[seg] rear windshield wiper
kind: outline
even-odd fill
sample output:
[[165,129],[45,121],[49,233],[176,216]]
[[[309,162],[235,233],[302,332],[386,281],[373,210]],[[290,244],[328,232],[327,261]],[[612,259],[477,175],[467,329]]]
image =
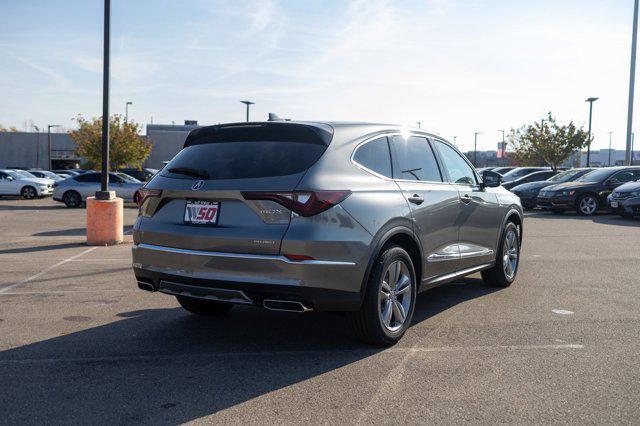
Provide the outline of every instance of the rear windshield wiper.
[[209,179],[209,174],[204,170],[200,169],[196,169],[185,167],[174,167],[167,170],[171,173],[181,174],[195,177],[203,179]]

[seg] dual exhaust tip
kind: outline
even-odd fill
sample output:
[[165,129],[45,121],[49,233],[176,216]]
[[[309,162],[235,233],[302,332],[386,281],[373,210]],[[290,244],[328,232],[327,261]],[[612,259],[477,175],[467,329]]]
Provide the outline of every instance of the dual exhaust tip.
[[[314,310],[303,303],[304,302],[279,299],[264,299],[262,304],[264,308],[272,311],[291,312],[295,312],[302,313]],[[140,289],[151,292],[159,291],[158,290],[153,282],[138,280],[137,282]]]

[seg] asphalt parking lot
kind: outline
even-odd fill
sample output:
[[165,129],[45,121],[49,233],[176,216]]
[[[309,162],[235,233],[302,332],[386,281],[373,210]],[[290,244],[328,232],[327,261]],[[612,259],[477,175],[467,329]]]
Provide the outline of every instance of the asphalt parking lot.
[[[638,423],[640,408],[640,221],[605,215],[588,218],[527,213],[520,276],[511,288],[498,290],[484,287],[478,275],[426,292],[419,297],[414,324],[400,344],[390,349],[375,349],[356,342],[341,316],[327,313],[293,314],[268,312],[251,308],[236,308],[223,318],[197,318],[180,309],[172,297],[138,291],[130,266],[131,236],[119,247],[87,247],[84,243],[84,209],[68,209],[50,200],[0,200],[0,423],[181,423],[186,421],[225,423],[506,423]],[[136,209],[125,208],[126,231],[135,221]]]

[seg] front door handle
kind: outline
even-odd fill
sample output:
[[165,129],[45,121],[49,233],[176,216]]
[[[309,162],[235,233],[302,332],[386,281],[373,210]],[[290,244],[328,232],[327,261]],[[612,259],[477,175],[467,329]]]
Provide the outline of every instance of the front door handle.
[[467,194],[464,195],[460,197],[462,198],[460,198],[463,203],[468,204],[472,201],[472,198]]
[[417,194],[413,194],[412,196],[408,197],[408,201],[414,204],[419,205],[423,203],[424,202],[424,198],[421,196]]

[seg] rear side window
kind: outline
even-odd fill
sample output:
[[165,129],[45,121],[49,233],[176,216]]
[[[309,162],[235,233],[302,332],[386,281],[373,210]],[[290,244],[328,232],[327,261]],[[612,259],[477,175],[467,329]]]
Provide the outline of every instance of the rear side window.
[[370,170],[383,176],[391,178],[392,174],[391,161],[387,139],[386,137],[379,138],[359,146],[354,153],[353,160],[358,164]]
[[434,153],[427,139],[422,137],[411,136],[407,138],[400,136],[392,136],[390,139],[395,159],[394,178],[398,179],[422,181],[443,182]]
[[101,175],[96,173],[84,173],[86,174],[79,175],[74,178],[76,181],[81,182],[89,183],[94,182],[100,182],[101,180]]
[[169,177],[187,179],[193,179],[193,176],[169,172],[170,169],[183,168],[195,169],[206,173],[210,179],[233,179],[256,178],[290,175],[305,171],[319,159],[326,149],[326,145],[318,143],[287,141],[244,141],[202,143],[185,147],[163,168],[161,175]]

